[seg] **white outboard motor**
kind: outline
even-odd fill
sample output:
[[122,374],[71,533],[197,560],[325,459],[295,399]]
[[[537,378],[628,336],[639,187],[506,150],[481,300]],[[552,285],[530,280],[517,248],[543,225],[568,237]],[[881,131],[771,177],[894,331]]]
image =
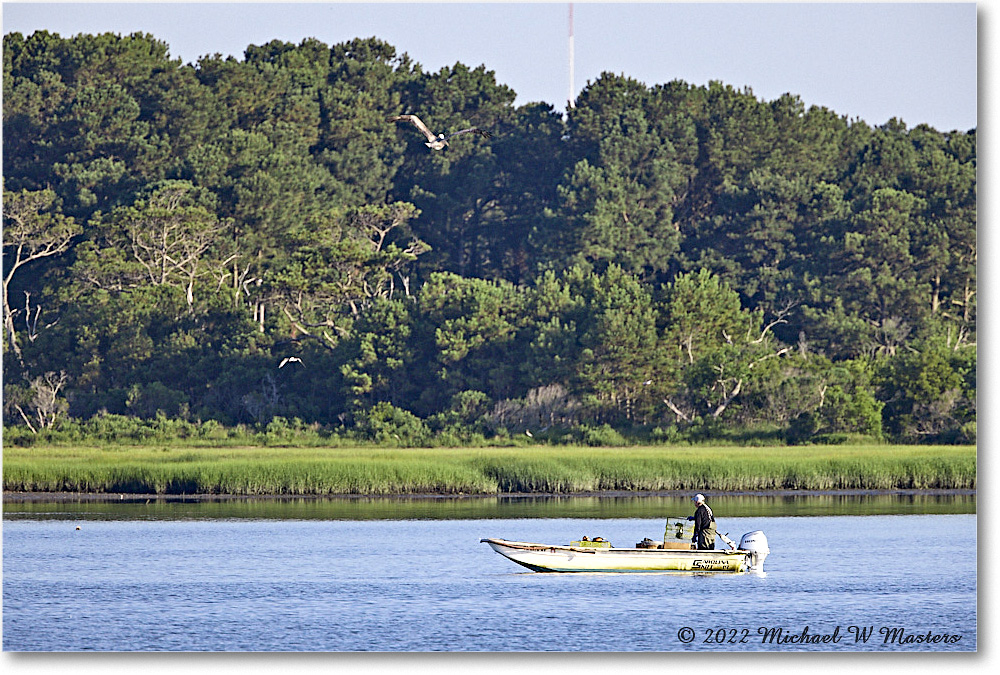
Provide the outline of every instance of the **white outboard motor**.
[[769,549],[767,539],[763,532],[759,530],[743,534],[738,549],[752,552],[752,562],[750,568],[751,571],[762,571],[764,561],[769,553]]

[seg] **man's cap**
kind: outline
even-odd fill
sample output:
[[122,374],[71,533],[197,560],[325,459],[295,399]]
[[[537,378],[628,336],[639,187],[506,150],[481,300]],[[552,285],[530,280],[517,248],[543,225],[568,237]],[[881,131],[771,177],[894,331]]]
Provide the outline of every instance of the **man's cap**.
[[700,502],[705,501],[705,497],[703,494],[699,493],[692,497],[692,501],[698,503],[696,502]]

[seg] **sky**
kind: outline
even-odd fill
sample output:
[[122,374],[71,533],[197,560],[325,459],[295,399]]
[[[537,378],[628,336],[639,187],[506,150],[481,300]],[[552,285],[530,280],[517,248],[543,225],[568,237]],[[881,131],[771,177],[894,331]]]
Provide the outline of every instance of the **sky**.
[[[574,2],[574,96],[603,72],[624,74],[650,86],[679,79],[698,86],[716,80],[740,89],[747,87],[761,100],[772,100],[788,92],[799,96],[807,106],[820,105],[851,119],[879,126],[895,116],[911,128],[923,122],[941,131],[977,128],[977,8],[975,3],[689,3],[602,3]],[[332,45],[358,37],[379,37],[432,73],[459,62],[471,67],[483,65],[517,93],[516,105],[543,100],[562,112],[569,97],[569,4],[564,2],[516,3],[382,3],[343,2],[269,3],[79,2],[62,4],[4,0],[2,8],[3,33],[46,30],[68,38],[81,33],[148,33],[169,45],[171,56],[193,64],[199,57],[217,53],[242,58],[246,47],[277,39],[298,44],[307,37]]]

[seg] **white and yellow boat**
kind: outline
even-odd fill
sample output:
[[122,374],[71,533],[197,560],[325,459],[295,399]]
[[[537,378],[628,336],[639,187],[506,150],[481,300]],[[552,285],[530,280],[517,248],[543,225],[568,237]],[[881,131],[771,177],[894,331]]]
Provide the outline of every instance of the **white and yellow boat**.
[[[567,545],[530,543],[494,538],[483,538],[480,543],[487,543],[493,550],[512,561],[536,572],[651,572],[674,571],[697,572],[763,572],[763,563],[769,552],[766,538],[761,530],[744,534],[739,545],[722,536],[730,548],[717,550],[695,550],[688,544],[668,540],[673,528],[668,521],[667,536],[664,542],[653,542],[648,539],[632,548],[614,548],[609,542],[575,541]],[[682,525],[677,531],[685,531]]]

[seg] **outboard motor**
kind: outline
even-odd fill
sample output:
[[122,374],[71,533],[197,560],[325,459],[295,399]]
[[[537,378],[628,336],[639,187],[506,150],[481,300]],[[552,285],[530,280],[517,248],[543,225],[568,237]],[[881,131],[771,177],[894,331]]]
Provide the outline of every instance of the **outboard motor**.
[[767,539],[763,532],[759,530],[743,534],[738,549],[752,552],[752,563],[750,567],[750,571],[762,571],[764,561],[769,553],[769,549]]

